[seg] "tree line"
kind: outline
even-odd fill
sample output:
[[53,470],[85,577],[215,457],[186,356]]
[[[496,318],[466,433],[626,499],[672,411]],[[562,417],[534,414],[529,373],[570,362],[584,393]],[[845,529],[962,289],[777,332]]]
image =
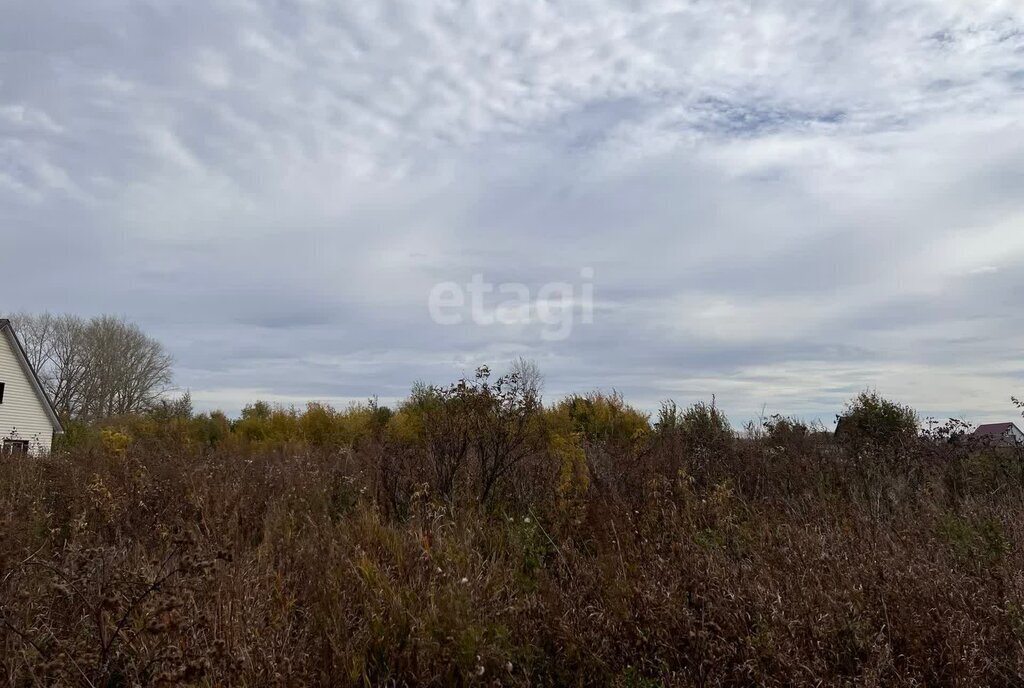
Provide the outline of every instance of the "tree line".
[[92,421],[115,416],[147,412],[155,407],[171,386],[173,358],[157,340],[145,334],[139,326],[121,317],[107,315],[89,318],[68,314],[39,314],[19,313],[8,316],[21,340],[28,358],[60,417],[66,420]]

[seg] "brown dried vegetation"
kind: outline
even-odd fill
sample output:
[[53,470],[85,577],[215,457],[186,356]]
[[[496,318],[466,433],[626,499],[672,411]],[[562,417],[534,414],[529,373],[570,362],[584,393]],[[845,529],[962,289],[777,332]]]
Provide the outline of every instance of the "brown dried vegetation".
[[502,406],[471,417],[448,417],[443,410],[487,406],[491,392],[480,380],[422,397],[427,429],[392,428],[390,422],[344,446],[171,443],[164,431],[158,446],[142,440],[70,449],[51,458],[0,462],[0,678],[13,686],[226,685],[1020,685],[1024,679],[1023,463],[1016,452],[984,451],[926,438],[874,453],[775,419],[767,432],[740,439],[707,433],[712,425],[672,419],[643,432],[612,414],[628,432],[587,432],[603,408],[599,397],[579,398],[554,409],[527,408],[528,419],[508,411],[519,403],[507,382],[497,389]]

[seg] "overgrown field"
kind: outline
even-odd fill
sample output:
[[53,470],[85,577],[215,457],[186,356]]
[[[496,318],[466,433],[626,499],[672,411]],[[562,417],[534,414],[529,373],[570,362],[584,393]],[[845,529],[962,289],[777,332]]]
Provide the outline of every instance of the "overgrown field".
[[394,416],[347,445],[326,447],[308,437],[271,446],[238,440],[211,445],[182,436],[174,418],[151,420],[144,438],[125,425],[98,444],[87,444],[45,459],[3,458],[0,467],[0,672],[10,685],[666,685],[1020,685],[1024,680],[1024,474],[1018,453],[977,450],[927,437],[839,442],[781,419],[741,438],[719,427],[715,408],[665,409],[657,425],[638,432],[592,397],[558,422],[550,408],[502,416],[491,391],[472,384],[435,397],[412,430],[394,427]]

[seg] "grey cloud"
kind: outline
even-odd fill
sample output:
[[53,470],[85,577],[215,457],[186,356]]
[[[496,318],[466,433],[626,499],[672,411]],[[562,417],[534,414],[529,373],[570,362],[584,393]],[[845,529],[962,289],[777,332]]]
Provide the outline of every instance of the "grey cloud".
[[[236,410],[256,396],[285,400],[399,397],[417,377],[440,383],[485,361],[500,365],[520,353],[534,357],[548,373],[550,395],[613,386],[647,406],[673,394],[685,401],[714,393],[739,421],[762,407],[828,419],[849,394],[873,384],[929,411],[1001,419],[1023,372],[1012,356],[1024,346],[1024,322],[1017,316],[1024,249],[1019,238],[1024,113],[1019,64],[1024,16],[1016,8],[904,0],[881,5],[849,2],[815,6],[781,0],[764,3],[507,3],[456,7],[436,3],[352,4],[224,2],[7,3],[0,14],[0,271],[5,277],[5,308],[125,314],[167,342],[179,361],[178,385],[191,389],[200,406]],[[534,293],[551,280],[578,283],[581,268],[593,267],[598,317],[562,343],[541,340],[538,329],[431,324],[425,301],[433,284],[483,273],[490,282],[522,282]]]

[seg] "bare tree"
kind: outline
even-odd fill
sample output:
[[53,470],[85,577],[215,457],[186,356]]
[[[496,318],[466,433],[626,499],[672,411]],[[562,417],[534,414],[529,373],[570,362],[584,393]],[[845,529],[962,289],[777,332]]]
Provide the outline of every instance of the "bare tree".
[[60,415],[66,418],[94,419],[148,410],[154,406],[171,385],[173,360],[160,343],[149,337],[135,324],[118,317],[104,316],[87,320],[71,315],[45,315],[16,314],[11,319],[23,342],[30,361],[39,374],[42,383]]
[[47,365],[40,369],[44,385],[59,414],[63,417],[72,418],[80,416],[82,400],[87,385],[90,368],[90,353],[85,345],[87,323],[77,316],[65,315],[59,317],[54,324],[51,343],[49,347],[50,357]]
[[508,374],[515,377],[523,395],[539,405],[541,400],[544,384],[544,377],[539,367],[535,361],[520,356],[511,363]]
[[23,345],[27,358],[35,370],[40,371],[49,363],[52,352],[52,344],[57,317],[47,313],[35,315],[22,312],[15,314],[11,314],[9,318]]
[[72,315],[32,314],[23,312],[8,316],[24,347],[29,362],[38,373],[41,383],[61,415],[68,418],[74,415],[84,379],[86,354],[83,335],[86,324],[82,319]]

